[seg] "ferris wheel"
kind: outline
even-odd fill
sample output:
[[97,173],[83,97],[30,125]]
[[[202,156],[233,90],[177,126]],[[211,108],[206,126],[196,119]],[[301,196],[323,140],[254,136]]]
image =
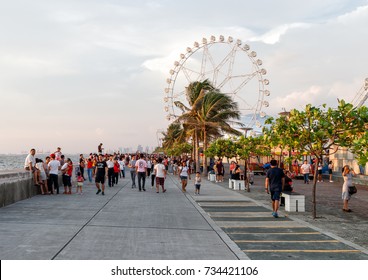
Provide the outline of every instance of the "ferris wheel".
[[243,44],[241,40],[234,40],[231,36],[226,39],[221,34],[217,41],[215,36],[211,36],[209,40],[203,38],[202,43],[194,42],[194,47],[187,47],[185,53],[180,54],[180,59],[174,62],[174,67],[169,71],[170,76],[166,81],[168,85],[165,89],[165,105],[164,109],[168,113],[167,120],[174,120],[182,113],[181,109],[175,106],[175,101],[181,101],[183,104],[188,105],[186,98],[186,88],[191,82],[209,80],[215,88],[226,94],[230,95],[238,104],[244,126],[249,128],[256,127],[260,128],[262,124],[261,118],[265,118],[266,114],[262,109],[269,107],[269,103],[265,98],[270,95],[270,91],[266,88],[269,84],[269,80],[263,77],[268,73],[262,66],[262,60],[257,58],[257,53],[251,50],[249,44]]

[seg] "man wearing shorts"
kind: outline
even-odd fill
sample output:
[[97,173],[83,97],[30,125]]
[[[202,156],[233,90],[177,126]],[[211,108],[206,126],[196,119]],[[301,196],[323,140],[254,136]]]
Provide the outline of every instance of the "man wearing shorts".
[[98,195],[101,191],[100,185],[101,183],[102,191],[102,195],[104,195],[105,186],[104,184],[107,172],[107,165],[105,160],[104,160],[102,155],[99,155],[98,160],[96,164],[95,179],[96,186],[98,190],[97,190],[96,194]]
[[285,175],[282,169],[277,167],[277,161],[273,159],[270,161],[271,167],[267,172],[265,182],[265,189],[268,194],[271,193],[271,196],[273,211],[272,213],[273,217],[278,218],[278,213],[280,197],[281,193],[284,188],[285,180]]

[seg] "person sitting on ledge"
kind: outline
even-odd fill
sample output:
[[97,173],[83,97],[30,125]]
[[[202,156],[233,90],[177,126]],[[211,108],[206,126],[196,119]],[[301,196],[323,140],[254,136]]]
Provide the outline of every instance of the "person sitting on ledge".
[[36,186],[40,186],[39,178],[40,172],[36,167],[36,163],[35,156],[36,150],[32,148],[26,158],[24,166],[25,170],[32,172],[33,176],[34,185]]

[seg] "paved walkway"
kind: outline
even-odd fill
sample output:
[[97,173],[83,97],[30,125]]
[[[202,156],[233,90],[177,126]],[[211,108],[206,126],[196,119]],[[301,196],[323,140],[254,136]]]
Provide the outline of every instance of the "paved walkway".
[[[180,192],[178,177],[169,176],[166,181],[168,192],[158,194],[149,185],[146,192],[140,192],[130,187],[129,174],[127,179],[121,180],[118,186],[107,188],[105,196],[95,195],[96,189],[93,184],[86,184],[83,195],[70,195],[36,196],[0,209],[0,259],[63,259],[67,260],[80,259],[204,259],[272,259],[276,256],[280,259],[368,259],[368,250],[327,232],[301,220],[300,214],[274,219],[269,208],[268,196],[260,192],[263,188],[261,177],[258,187],[254,187],[251,193],[239,192],[227,189],[225,183],[216,184],[203,179],[201,195],[195,196],[191,181],[186,194]],[[348,214],[359,215],[355,212]]]

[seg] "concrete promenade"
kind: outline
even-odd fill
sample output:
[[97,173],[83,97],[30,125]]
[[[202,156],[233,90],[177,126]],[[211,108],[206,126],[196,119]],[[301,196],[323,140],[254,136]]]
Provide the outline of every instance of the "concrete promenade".
[[[201,196],[194,195],[193,180],[189,182],[186,195],[181,192],[178,178],[171,175],[166,180],[167,193],[158,193],[147,184],[145,193],[131,188],[129,173],[127,178],[120,181],[118,185],[112,188],[106,187],[106,196],[96,195],[95,184],[85,183],[84,194],[37,196],[0,208],[0,259],[50,259],[75,260],[152,259],[156,260],[169,259],[208,259],[226,260],[247,259],[368,259],[367,232],[368,227],[367,190],[359,189],[350,206],[356,212],[350,213],[342,213],[340,196],[335,185],[338,200],[326,194],[330,199],[319,203],[330,207],[319,207],[321,219],[316,222],[309,219],[311,215],[308,202],[306,213],[282,213],[278,220],[271,216],[269,196],[264,193],[263,177],[256,177],[256,183],[250,193],[229,190],[226,183],[212,183],[203,178]],[[297,191],[302,193],[308,189],[307,185]],[[332,186],[326,186],[324,190],[328,193]],[[344,235],[353,232],[353,237]],[[362,207],[355,205],[357,200]]]

